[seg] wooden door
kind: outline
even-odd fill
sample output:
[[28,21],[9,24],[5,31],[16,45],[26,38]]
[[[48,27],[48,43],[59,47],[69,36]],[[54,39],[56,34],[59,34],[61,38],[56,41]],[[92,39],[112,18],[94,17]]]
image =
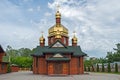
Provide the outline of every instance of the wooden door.
[[54,63],[54,74],[62,74],[62,64],[63,63],[58,62]]

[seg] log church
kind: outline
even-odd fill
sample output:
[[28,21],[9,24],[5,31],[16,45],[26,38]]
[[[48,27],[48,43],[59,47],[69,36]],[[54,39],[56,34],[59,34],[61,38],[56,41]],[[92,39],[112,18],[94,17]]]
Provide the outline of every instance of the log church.
[[35,48],[34,47],[34,52],[32,56],[33,56],[33,73],[35,74],[39,74],[44,75],[42,74],[49,75],[68,75],[79,74],[83,74],[84,72],[84,68],[83,59],[85,55],[86,57],[86,55],[81,49],[79,45],[78,47],[77,41],[77,37],[74,35],[72,39],[71,38],[72,45],[69,45],[69,42],[68,29],[61,24],[61,14],[58,9],[55,14],[56,20],[56,24],[49,28],[48,33],[48,46],[45,46],[45,39],[43,35],[41,36],[39,40],[40,40],[40,45]]

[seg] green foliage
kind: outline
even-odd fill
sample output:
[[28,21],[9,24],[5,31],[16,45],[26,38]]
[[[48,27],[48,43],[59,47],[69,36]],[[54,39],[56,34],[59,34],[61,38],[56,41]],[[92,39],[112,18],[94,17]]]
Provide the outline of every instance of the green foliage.
[[21,48],[17,50],[18,49],[14,49],[10,46],[7,46],[6,52],[7,56],[7,58],[6,56],[7,60],[9,60],[11,64],[15,64],[19,66],[20,67],[26,68],[30,68],[32,64],[32,59],[31,55],[33,52],[31,49],[27,48]]
[[105,72],[104,63],[102,63],[102,72]]
[[99,72],[99,65],[97,63],[97,72]]
[[115,63],[115,71],[117,74],[118,70],[118,65],[119,64]]
[[30,57],[16,57],[11,59],[11,64],[15,64],[22,68],[30,68],[32,64],[32,58]]
[[101,63],[106,63],[107,62],[105,58],[95,58],[97,59],[92,60],[94,59],[86,60],[84,60],[84,65],[89,66],[93,66],[94,64]]
[[116,43],[117,49],[114,48],[115,52],[114,53],[112,52],[108,52],[106,58],[108,58],[108,62],[120,61],[120,43],[118,43],[117,45]]
[[108,65],[108,72],[111,72],[111,67],[109,62]]

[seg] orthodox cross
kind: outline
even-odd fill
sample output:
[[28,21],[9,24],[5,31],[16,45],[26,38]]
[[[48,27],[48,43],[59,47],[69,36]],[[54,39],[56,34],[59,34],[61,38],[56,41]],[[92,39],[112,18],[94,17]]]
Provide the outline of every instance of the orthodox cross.
[[60,5],[58,3],[57,5],[56,8],[57,6],[57,11],[59,11],[60,7]]
[[42,37],[43,35],[43,33],[45,32],[41,31]]
[[76,32],[77,31],[73,31],[74,36],[75,36]]

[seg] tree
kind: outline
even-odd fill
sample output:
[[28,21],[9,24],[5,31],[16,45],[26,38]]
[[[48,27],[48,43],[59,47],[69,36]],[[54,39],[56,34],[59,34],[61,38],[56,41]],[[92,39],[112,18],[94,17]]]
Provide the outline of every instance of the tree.
[[20,48],[18,51],[20,56],[29,57],[31,56],[32,52],[32,50],[28,48]]
[[33,62],[31,55],[32,54],[32,50],[28,48],[27,48],[13,49],[12,47],[8,45],[6,49],[6,53],[8,57],[6,58],[8,58],[10,62],[10,66],[11,64],[15,64],[19,66],[20,67],[26,68],[30,68],[32,64],[32,60]]
[[97,72],[99,72],[99,65],[97,63]]
[[111,52],[107,52],[107,54],[106,58],[108,58],[108,62],[110,63],[113,62],[113,53]]
[[115,71],[117,74],[118,70],[118,65],[119,64],[115,63]]
[[109,62],[108,65],[108,72],[111,72],[111,67]]
[[102,72],[106,71],[104,69],[104,63],[102,63]]
[[114,53],[112,52],[107,52],[107,54],[106,58],[108,58],[108,62],[110,63],[116,61],[120,61],[120,43],[116,44],[117,48],[112,48],[116,51]]

